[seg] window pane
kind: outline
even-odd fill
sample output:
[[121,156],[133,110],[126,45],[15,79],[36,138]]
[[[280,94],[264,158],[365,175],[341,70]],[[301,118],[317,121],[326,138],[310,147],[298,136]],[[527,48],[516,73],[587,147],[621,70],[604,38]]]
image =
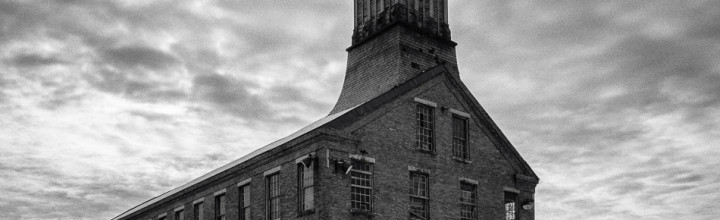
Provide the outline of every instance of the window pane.
[[250,215],[250,191],[249,185],[244,185],[239,188],[239,197],[238,201],[239,213],[240,220],[248,220]]
[[364,172],[372,172],[371,164],[357,161],[352,161],[353,168],[351,171],[351,208],[361,210],[367,211],[371,211],[372,181],[371,182],[372,175]]
[[193,212],[194,214],[195,220],[203,220],[204,218],[204,212],[203,203],[201,202],[196,204],[195,203]]
[[428,151],[434,150],[433,147],[433,111],[432,107],[420,104],[418,104],[416,111],[416,140],[418,149]]
[[268,200],[267,217],[268,220],[279,219],[280,214],[279,211],[279,197],[280,199],[279,187],[278,174],[274,174],[267,177],[267,188],[268,192],[267,196]]
[[225,194],[222,194],[215,197],[215,211],[216,219],[219,220],[225,220],[226,208],[226,198]]
[[461,207],[460,214],[462,220],[476,219],[476,203],[475,205],[476,197],[476,185],[465,183],[461,183],[461,194],[460,203]]
[[452,125],[453,131],[452,130],[453,136],[453,156],[461,158],[466,159],[468,158],[467,149],[467,119],[454,116]]
[[173,219],[178,220],[184,220],[184,211],[182,210],[180,211],[175,212],[175,218]]
[[428,177],[426,174],[416,173],[411,172],[410,175],[409,192],[410,190],[410,211],[412,219],[427,219],[429,216],[429,210],[428,206],[429,200],[429,190]]
[[506,220],[516,220],[517,218],[517,194],[509,192],[505,192],[505,206]]

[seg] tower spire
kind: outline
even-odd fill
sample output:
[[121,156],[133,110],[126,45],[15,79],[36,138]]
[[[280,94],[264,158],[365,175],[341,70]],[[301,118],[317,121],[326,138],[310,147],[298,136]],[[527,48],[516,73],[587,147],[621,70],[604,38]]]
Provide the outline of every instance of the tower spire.
[[448,0],[354,0],[354,28],[351,45],[348,49],[348,60],[344,83],[339,99],[330,114],[336,113],[363,103],[389,90],[422,72],[439,64],[447,64],[456,67],[457,63],[455,52],[456,43],[452,41],[448,21]]

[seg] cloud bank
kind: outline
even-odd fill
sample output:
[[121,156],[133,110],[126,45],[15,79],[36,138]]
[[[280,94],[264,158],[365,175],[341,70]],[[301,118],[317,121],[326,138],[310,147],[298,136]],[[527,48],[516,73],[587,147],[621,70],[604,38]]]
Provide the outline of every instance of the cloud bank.
[[[327,114],[339,95],[352,28],[351,1],[76,1],[7,1],[0,2],[0,177],[0,219],[109,219],[129,208],[275,140]],[[720,155],[720,24],[720,4],[716,1],[669,2],[665,1],[626,2],[622,1],[479,1],[459,0],[450,2],[450,23],[456,43],[462,79],[542,179],[536,194],[538,219],[713,219],[720,214],[720,176],[716,169]]]

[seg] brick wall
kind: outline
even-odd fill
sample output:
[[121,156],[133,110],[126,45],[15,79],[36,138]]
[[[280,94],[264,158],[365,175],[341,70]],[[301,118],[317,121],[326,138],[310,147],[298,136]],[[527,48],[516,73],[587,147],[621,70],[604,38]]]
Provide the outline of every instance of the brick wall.
[[[469,162],[459,161],[452,157],[451,140],[451,115],[449,111],[443,112],[441,106],[470,113],[468,104],[459,99],[458,91],[449,84],[445,75],[440,75],[385,105],[339,131],[316,131],[231,169],[206,183],[192,187],[171,200],[161,203],[129,219],[156,219],[161,213],[167,213],[169,220],[174,219],[174,208],[185,206],[185,219],[192,219],[193,213],[192,202],[204,197],[205,219],[214,219],[214,193],[223,189],[227,190],[227,219],[238,219],[238,183],[251,177],[252,219],[265,219],[265,200],[266,192],[264,172],[280,165],[281,203],[282,219],[407,219],[409,210],[408,179],[410,166],[428,170],[430,182],[430,219],[456,219],[459,215],[460,177],[479,181],[477,186],[479,219],[504,219],[503,191],[506,186],[520,191],[520,202],[533,197],[535,183],[518,180],[512,168],[483,132],[479,124],[472,121],[478,119],[472,116],[469,125]],[[350,176],[335,172],[333,165],[328,166],[328,158],[338,158],[350,161],[349,154],[365,155],[376,159],[373,176],[374,186],[372,217],[350,214]],[[318,157],[316,174],[315,213],[298,217],[297,192],[297,170],[295,159],[314,152]],[[435,114],[436,155],[415,150],[415,96],[438,104]],[[519,220],[533,220],[534,212],[521,210]]]
[[[482,131],[479,124],[471,122],[477,118],[470,118],[469,137],[470,162],[459,161],[452,157],[451,123],[452,113],[441,111],[440,106],[470,112],[468,105],[457,98],[458,92],[446,83],[446,79],[441,75],[436,78],[378,110],[346,128],[359,137],[361,142],[354,153],[360,154],[360,150],[368,151],[367,156],[376,158],[375,173],[374,215],[376,219],[408,219],[409,201],[408,189],[409,173],[408,166],[429,170],[431,219],[459,219],[460,177],[477,180],[479,219],[504,219],[503,199],[505,186],[520,190],[520,202],[533,197],[535,184],[518,185],[515,176],[515,172],[510,165]],[[438,104],[435,113],[436,154],[430,154],[418,151],[415,147],[415,96]],[[329,211],[335,219],[366,219],[367,217],[350,215],[347,210],[351,207],[348,202],[349,188],[348,180],[335,175],[327,178],[332,192],[346,192],[332,195],[327,200],[336,201]],[[521,210],[519,219],[532,220],[534,215],[531,211]]]

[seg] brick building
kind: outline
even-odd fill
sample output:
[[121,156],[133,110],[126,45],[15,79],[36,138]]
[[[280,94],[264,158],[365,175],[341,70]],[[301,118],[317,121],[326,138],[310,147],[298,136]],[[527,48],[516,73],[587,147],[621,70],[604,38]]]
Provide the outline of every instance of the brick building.
[[194,180],[137,206],[113,218],[118,220],[253,219],[511,219],[534,220],[534,190],[539,179],[518,153],[459,78],[455,50],[447,22],[447,0],[354,0],[354,31],[348,57],[347,70],[341,95],[329,115],[292,134]]

